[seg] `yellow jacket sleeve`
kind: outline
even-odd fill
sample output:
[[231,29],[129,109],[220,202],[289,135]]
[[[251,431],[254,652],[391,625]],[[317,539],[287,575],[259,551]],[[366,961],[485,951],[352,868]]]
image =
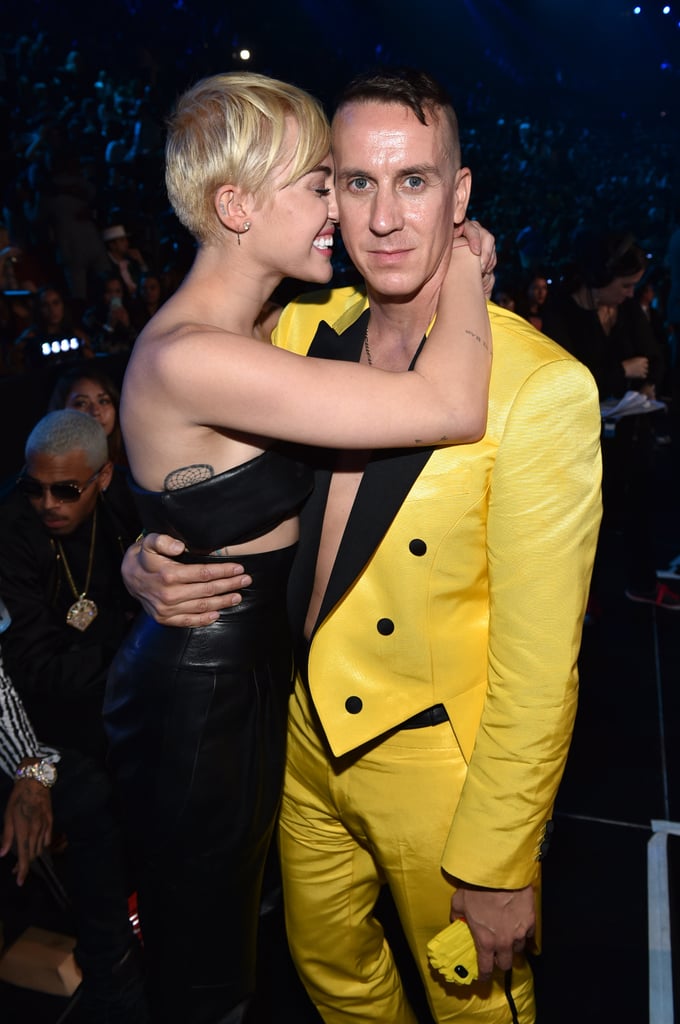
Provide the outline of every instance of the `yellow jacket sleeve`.
[[600,421],[596,389],[587,368],[575,361],[558,360],[539,367],[518,391],[502,433],[491,478],[487,514],[487,549],[489,604],[487,691],[465,783],[443,855],[443,867],[451,874],[470,883],[491,887],[520,888],[532,881],[568,751],[577,703],[577,663],[583,618],[600,519]]

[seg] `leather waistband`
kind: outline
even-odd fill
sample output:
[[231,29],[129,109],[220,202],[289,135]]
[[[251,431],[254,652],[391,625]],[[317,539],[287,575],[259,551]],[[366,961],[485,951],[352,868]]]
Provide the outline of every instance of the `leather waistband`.
[[398,726],[397,729],[415,729],[438,725],[448,721],[448,716],[444,705],[440,703],[424,710],[412,716]]

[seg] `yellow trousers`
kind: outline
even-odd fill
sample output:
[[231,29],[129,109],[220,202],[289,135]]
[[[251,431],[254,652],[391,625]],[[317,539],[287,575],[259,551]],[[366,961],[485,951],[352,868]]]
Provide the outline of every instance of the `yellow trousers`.
[[[326,1024],[382,1022],[386,1024],[417,1024],[417,1019],[405,996],[393,956],[374,911],[381,885],[388,883],[405,933],[423,981],[434,1020],[462,1024],[511,1024],[512,1018],[501,972],[488,983],[463,986],[448,984],[428,966],[426,943],[448,923],[452,886],[442,873],[439,861],[465,776],[465,763],[449,724],[395,732],[375,744],[339,759],[330,755],[306,692],[298,685],[291,701],[286,776],[280,822],[280,846],[288,936],[292,956],[306,989]],[[535,1024],[532,974],[524,957],[516,957],[512,990],[519,1024]]]

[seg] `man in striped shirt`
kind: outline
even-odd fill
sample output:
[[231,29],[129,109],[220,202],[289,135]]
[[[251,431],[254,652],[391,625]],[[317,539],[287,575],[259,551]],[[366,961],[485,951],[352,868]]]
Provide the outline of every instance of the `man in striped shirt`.
[[32,861],[51,846],[53,826],[68,839],[63,857],[64,879],[72,903],[77,932],[76,959],[83,973],[83,983],[79,1000],[84,1021],[95,1023],[104,1019],[114,1024],[144,1024],[148,1020],[144,998],[138,946],[128,918],[125,873],[120,831],[113,807],[111,785],[105,773],[94,761],[77,752],[52,748],[39,743],[18,694],[4,669],[0,651],[0,814],[5,813],[0,849],[0,858],[14,851],[17,861],[15,872],[18,886],[24,883]]

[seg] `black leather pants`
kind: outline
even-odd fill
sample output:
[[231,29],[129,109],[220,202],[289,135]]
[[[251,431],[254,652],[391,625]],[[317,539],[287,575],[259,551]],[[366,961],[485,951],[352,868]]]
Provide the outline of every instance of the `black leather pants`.
[[285,609],[285,588],[294,548],[239,559],[255,581],[238,607],[224,611],[216,624],[197,630],[163,627],[143,615],[111,667],[104,715],[111,746],[111,763],[122,792],[133,850],[139,854],[139,907],[153,1020],[186,1024],[223,1024],[246,1020],[255,982],[255,955],[262,874],[279,803],[284,761],[287,707],[291,686],[291,655]]

